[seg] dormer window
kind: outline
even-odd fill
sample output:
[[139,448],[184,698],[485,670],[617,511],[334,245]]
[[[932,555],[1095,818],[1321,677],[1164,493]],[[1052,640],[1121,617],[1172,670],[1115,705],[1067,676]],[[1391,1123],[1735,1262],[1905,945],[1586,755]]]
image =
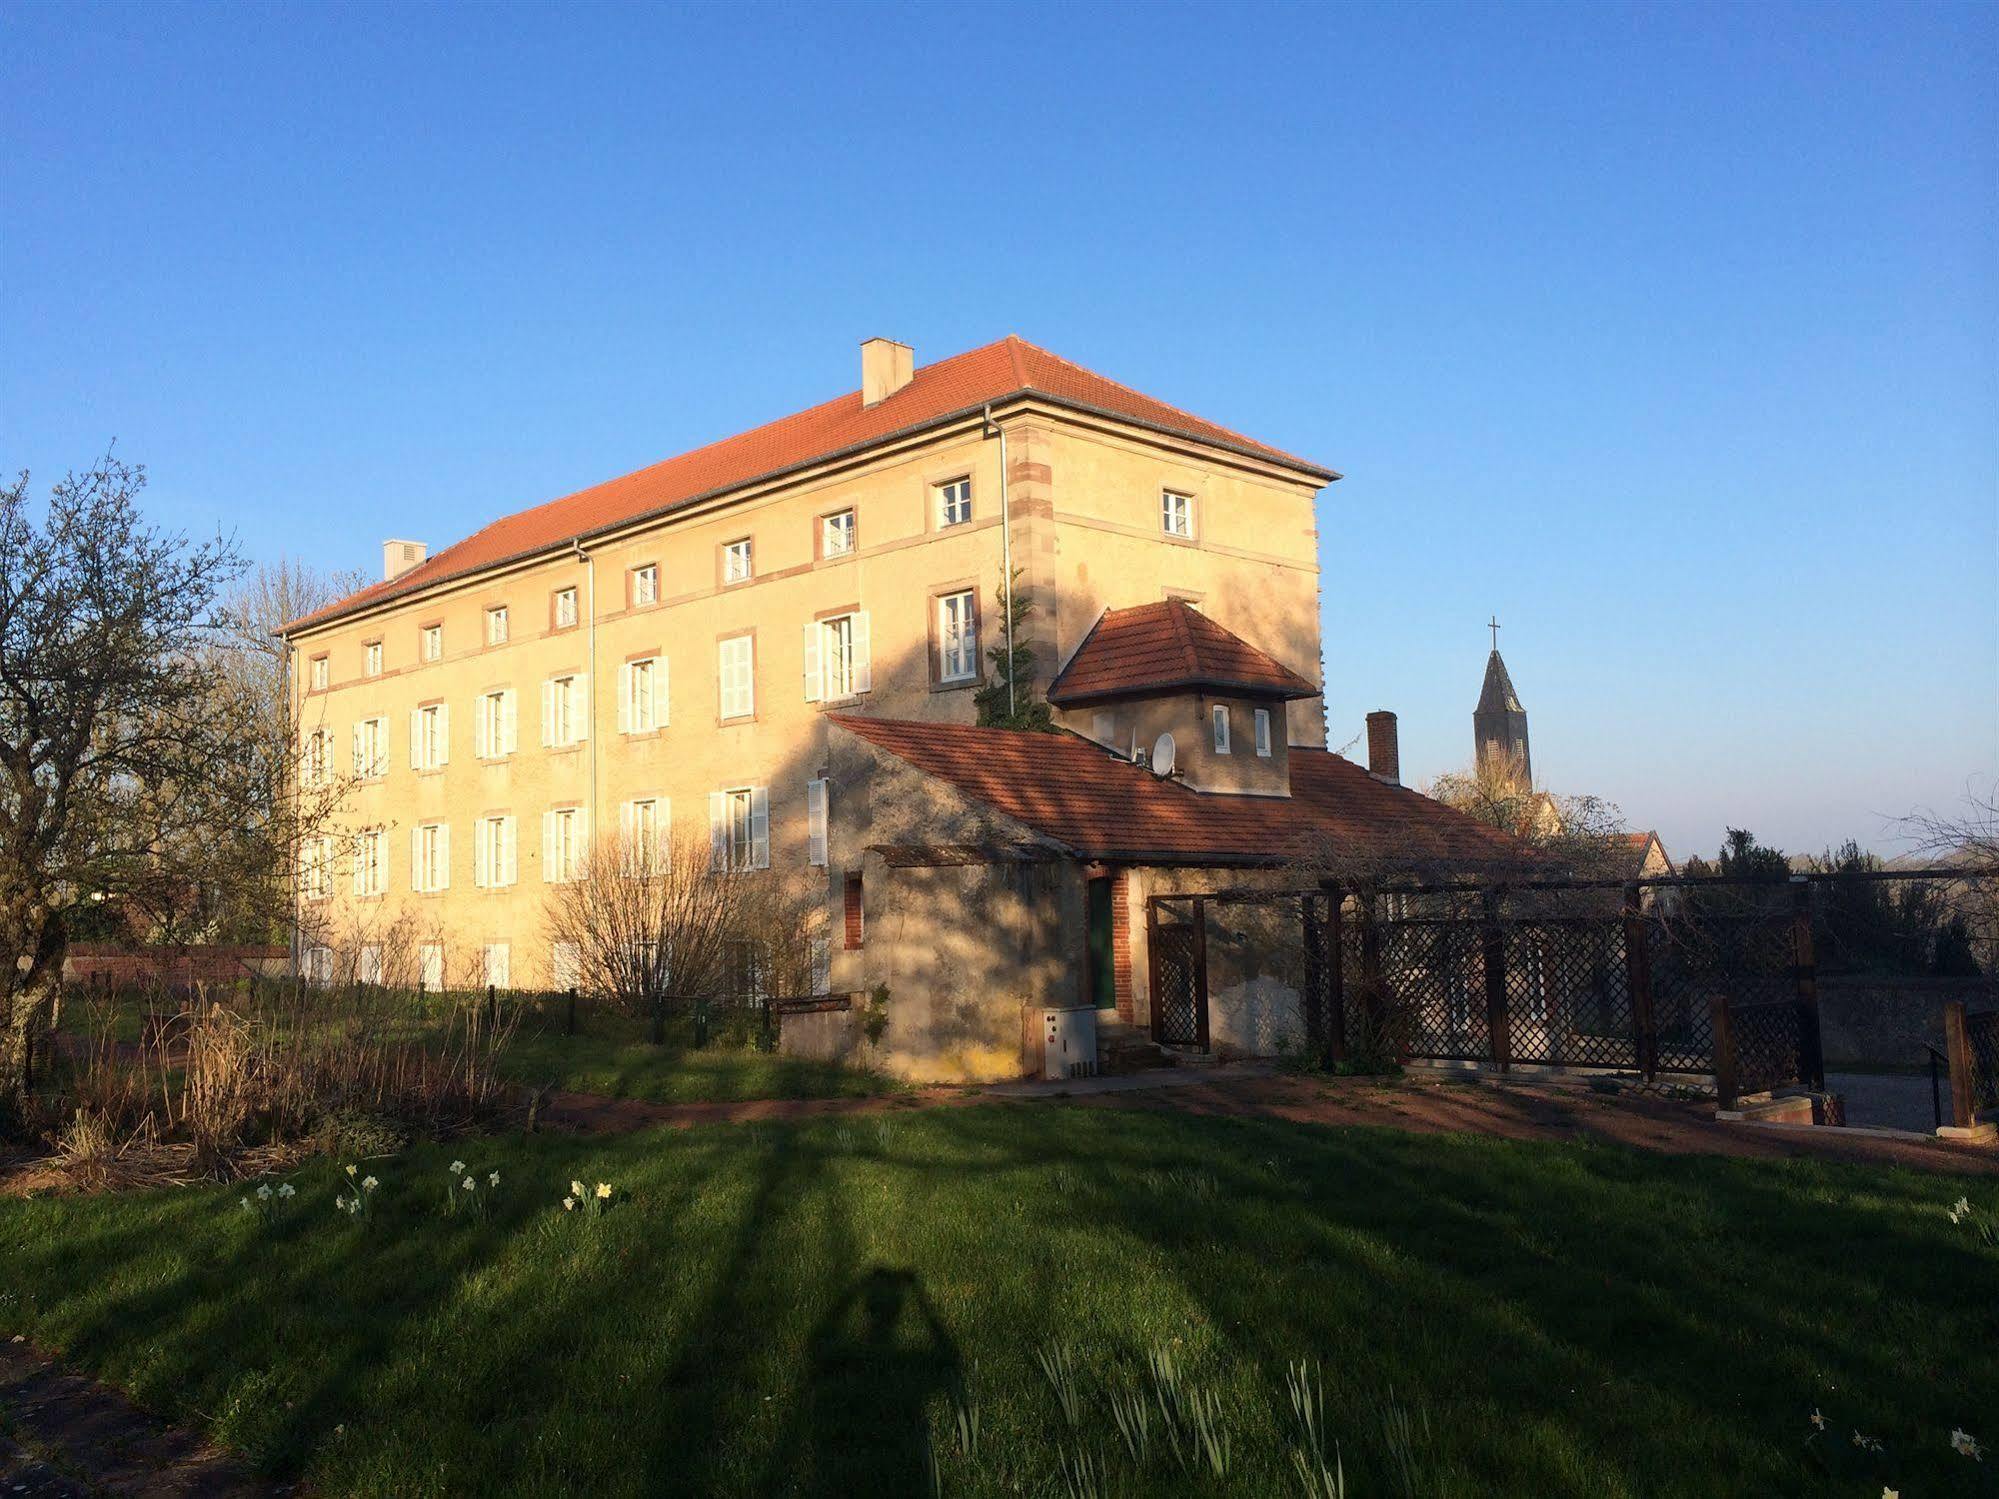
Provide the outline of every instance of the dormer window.
[[1256,708],[1254,714],[1255,752],[1257,756],[1267,758],[1272,755],[1272,731],[1271,710],[1264,708]]
[[1219,755],[1231,754],[1231,737],[1230,710],[1226,705],[1216,704],[1211,709],[1211,720],[1214,752]]

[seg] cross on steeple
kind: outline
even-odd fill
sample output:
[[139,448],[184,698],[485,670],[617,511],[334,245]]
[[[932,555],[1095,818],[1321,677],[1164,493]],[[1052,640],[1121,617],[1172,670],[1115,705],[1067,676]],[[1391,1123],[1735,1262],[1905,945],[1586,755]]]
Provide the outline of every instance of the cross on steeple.
[[1496,653],[1497,647],[1497,633],[1501,626],[1494,614],[1489,620],[1489,627],[1492,632],[1492,648]]

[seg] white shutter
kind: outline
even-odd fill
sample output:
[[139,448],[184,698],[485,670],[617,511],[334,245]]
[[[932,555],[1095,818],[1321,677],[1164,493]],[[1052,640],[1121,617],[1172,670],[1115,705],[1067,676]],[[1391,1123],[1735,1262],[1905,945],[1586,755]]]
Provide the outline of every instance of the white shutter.
[[553,733],[555,693],[555,681],[546,679],[542,684],[541,730],[540,741],[543,746],[550,746],[554,744]]
[[573,678],[573,691],[576,701],[572,705],[572,739],[578,743],[589,738],[593,714],[590,690],[590,680],[587,674],[579,674]]
[[828,782],[824,779],[811,779],[807,784],[808,818],[808,864],[814,867],[825,867],[828,863]]
[[666,867],[672,853],[671,830],[672,809],[670,797],[661,796],[657,802],[657,850],[662,870]]
[[551,809],[543,813],[542,866],[544,882],[555,882],[557,878],[556,859],[556,836],[555,813]]
[[449,763],[449,703],[439,703],[437,707],[437,766],[441,767]]
[[502,866],[497,883],[511,887],[517,880],[516,834],[516,819],[510,815],[501,819],[501,844]]
[[756,869],[769,869],[769,816],[767,788],[758,787],[751,790],[751,845],[749,867]]
[[414,770],[423,768],[420,757],[421,727],[421,709],[412,709],[410,713],[409,730],[410,743],[409,748],[410,765]]
[[709,795],[709,809],[711,852],[710,872],[720,872],[726,868],[727,834],[726,824],[727,810],[726,794],[712,791]]
[[663,655],[655,660],[653,675],[654,721],[656,727],[664,729],[668,724],[670,704],[668,685],[668,659]]
[[424,889],[421,836],[422,830],[421,825],[414,825],[411,830],[411,890],[421,893]]
[[633,668],[629,661],[620,665],[618,684],[618,729],[621,734],[630,734],[633,730],[631,707]]
[[439,878],[435,887],[439,891],[449,889],[451,868],[450,853],[450,825],[446,823],[438,824],[438,848]]
[[363,896],[367,894],[365,871],[365,849],[369,835],[363,833],[354,840],[352,862],[352,888],[354,896]]
[[815,620],[806,622],[804,626],[803,655],[804,697],[807,702],[820,702],[822,695],[821,647],[820,640],[822,629],[821,624]]
[[474,871],[475,887],[485,888],[492,884],[489,867],[489,819],[475,819],[475,867]]
[[872,690],[870,630],[869,613],[864,610],[853,614],[851,624],[853,691],[857,694],[863,694]]
[[501,694],[501,743],[497,751],[504,756],[514,753],[517,748],[517,696],[514,689],[508,688]]

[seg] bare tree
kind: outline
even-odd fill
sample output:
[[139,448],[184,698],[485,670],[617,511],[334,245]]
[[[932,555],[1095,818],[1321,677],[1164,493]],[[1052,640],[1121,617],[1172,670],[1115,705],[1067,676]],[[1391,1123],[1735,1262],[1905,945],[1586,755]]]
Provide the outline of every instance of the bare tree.
[[234,544],[220,537],[199,543],[146,525],[136,503],[145,472],[108,454],[92,468],[56,483],[45,506],[31,504],[26,473],[0,492],[0,1114],[20,1104],[32,1040],[45,1023],[60,979],[72,922],[79,910],[174,875],[173,863],[208,839],[220,806],[244,787],[242,747],[233,725],[212,711],[221,672],[214,652],[223,628],[222,596],[242,570]]
[[1984,875],[1999,876],[1999,786],[1979,790],[1975,785],[1969,788],[1959,809],[1952,813],[1939,813],[1925,807],[1898,821],[1901,836],[1910,843],[1912,854],[1921,862],[1939,863]]
[[1609,878],[1627,873],[1630,862],[1626,823],[1618,806],[1591,795],[1558,795],[1534,788],[1522,773],[1517,760],[1486,758],[1464,771],[1442,774],[1423,789],[1427,795],[1482,824],[1515,837],[1532,852],[1542,877]]

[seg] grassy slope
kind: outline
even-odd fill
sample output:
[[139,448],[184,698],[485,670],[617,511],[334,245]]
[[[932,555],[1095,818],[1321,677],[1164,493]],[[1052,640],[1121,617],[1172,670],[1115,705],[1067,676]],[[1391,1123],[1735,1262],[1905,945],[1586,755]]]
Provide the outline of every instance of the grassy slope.
[[522,1026],[503,1052],[499,1069],[507,1076],[532,1085],[553,1084],[562,1089],[670,1103],[751,1099],[871,1096],[898,1090],[894,1080],[868,1069],[754,1051],[726,1037],[698,1050],[689,1045],[684,1022],[669,1030],[666,1044],[654,1047],[645,1023],[599,1012],[574,1036],[563,1035],[559,1024]]
[[[1223,1493],[1294,1492],[1280,1436],[1284,1361],[1304,1353],[1324,1359],[1356,1493],[1390,1493],[1374,1407],[1384,1389],[1426,1415],[1424,1495],[1814,1493],[1971,1493],[1990,1472],[1943,1449],[1950,1425],[1988,1425],[1999,1374],[1999,1265],[1940,1210],[1962,1190],[1989,1212],[1999,1206],[1992,1184],[1850,1167],[1649,1157],[1601,1147],[1514,1144],[1054,1106],[1019,1105],[591,1140],[546,1137],[456,1148],[478,1169],[501,1168],[504,1198],[489,1221],[439,1215],[448,1148],[427,1147],[374,1167],[385,1183],[367,1223],[335,1214],[331,1165],[301,1175],[297,1212],[262,1230],[225,1189],[0,1205],[0,1330],[21,1330],[284,1471],[303,1469],[325,1494],[923,1492],[923,1431],[937,1433],[947,1493],[1056,1492],[1057,1415],[1033,1353],[1050,1336],[1070,1337],[1094,1384],[1129,1369],[1153,1340],[1173,1340],[1229,1408],[1238,1469]],[[1800,1454],[1812,1407],[1831,1417],[1836,1448],[1858,1424],[1890,1445],[1884,1470],[1823,1487]],[[946,1436],[950,1379],[963,1369],[980,1393],[984,1434],[976,1463],[958,1458]],[[552,1206],[572,1175],[614,1182],[625,1201],[600,1221],[578,1221]],[[1125,1492],[1173,1492],[1162,1468]]]

